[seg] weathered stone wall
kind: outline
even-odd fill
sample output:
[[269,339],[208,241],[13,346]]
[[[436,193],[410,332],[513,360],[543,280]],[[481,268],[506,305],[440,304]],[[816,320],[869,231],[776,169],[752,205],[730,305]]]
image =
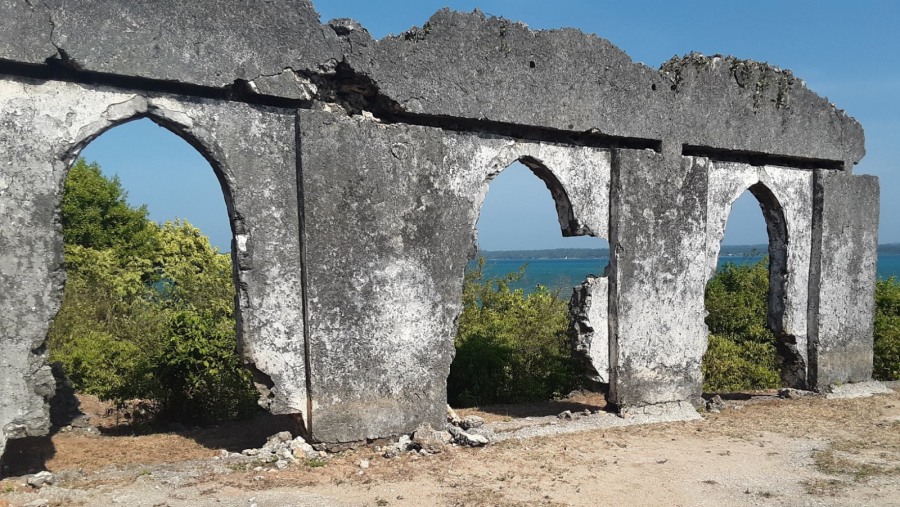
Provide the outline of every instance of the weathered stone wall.
[[446,411],[446,380],[453,354],[454,321],[461,307],[461,277],[466,256],[449,254],[462,249],[466,239],[464,205],[441,181],[442,155],[441,130],[400,125],[383,125],[360,117],[344,118],[321,112],[301,111],[300,122],[304,225],[303,240],[306,252],[313,431],[317,438],[330,442],[349,442],[403,433],[426,421],[438,428]]
[[0,400],[0,427],[5,437],[45,434],[48,429],[46,400],[54,389],[42,345],[50,322],[59,306],[64,275],[62,267],[62,238],[58,215],[61,190],[69,165],[88,142],[115,124],[146,115],[188,139],[211,160],[223,185],[235,235],[234,252],[239,293],[240,336],[245,360],[256,365],[272,392],[266,406],[275,413],[305,413],[307,401],[304,366],[298,216],[294,148],[294,114],[243,104],[134,93],[70,83],[0,79],[0,107],[5,141],[0,151],[0,209],[8,219],[0,223],[2,247],[0,274],[5,290],[1,291],[0,356],[4,362],[0,374],[3,388]]
[[238,0],[131,2],[112,0],[88,2],[14,0],[0,3],[0,212],[0,398],[0,453],[7,438],[47,433],[46,398],[54,391],[42,342],[60,301],[63,279],[58,203],[66,170],[84,145],[113,125],[145,115],[187,139],[210,161],[223,187],[233,229],[239,349],[256,374],[266,407],[276,413],[299,414],[315,440],[340,443],[410,432],[420,422],[441,422],[465,265],[475,249],[475,225],[491,179],[514,161],[521,161],[546,183],[555,201],[562,234],[609,238],[612,263],[576,301],[575,341],[596,380],[610,382],[610,399],[624,410],[696,399],[701,389],[700,362],[706,347],[703,298],[733,200],[748,187],[761,201],[773,240],[769,324],[777,333],[785,356],[794,354],[787,382],[824,389],[831,383],[865,380],[871,375],[872,307],[878,200],[877,180],[850,174],[865,152],[861,126],[785,71],[751,61],[696,55],[673,59],[657,71],[636,63],[607,41],[575,30],[532,31],[523,25],[474,13],[437,12],[423,27],[377,41],[351,19],[321,24],[309,0],[274,0],[260,4]]

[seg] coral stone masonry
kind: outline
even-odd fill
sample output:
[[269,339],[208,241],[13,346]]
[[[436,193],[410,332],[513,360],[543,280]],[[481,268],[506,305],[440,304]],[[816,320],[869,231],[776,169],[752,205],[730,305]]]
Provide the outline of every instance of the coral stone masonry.
[[345,18],[322,24],[310,0],[91,1],[87,2],[4,0],[0,5],[0,337],[0,455],[7,440],[49,432],[48,400],[55,390],[43,343],[61,300],[64,280],[59,205],[67,170],[85,145],[112,126],[146,116],[186,139],[209,160],[222,184],[232,224],[239,351],[260,385],[261,403],[273,413],[296,415],[310,443],[341,444],[411,433],[426,423],[440,428],[446,417],[446,388],[466,264],[475,250],[475,225],[491,178],[518,160],[545,182],[555,199],[562,234],[600,236],[610,241],[611,259],[606,274],[582,286],[573,304],[579,356],[593,379],[610,383],[609,401],[627,414],[696,402],[701,392],[701,360],[707,345],[704,298],[732,203],[746,189],[760,201],[770,237],[769,327],[776,333],[784,383],[796,389],[827,390],[831,385],[870,381],[879,190],[876,178],[851,172],[865,153],[862,126],[786,71],[752,61],[694,54],[666,62],[659,71],[636,63],[608,41],[576,30],[532,31],[524,25],[476,13],[437,12],[424,27],[375,41],[361,25]]

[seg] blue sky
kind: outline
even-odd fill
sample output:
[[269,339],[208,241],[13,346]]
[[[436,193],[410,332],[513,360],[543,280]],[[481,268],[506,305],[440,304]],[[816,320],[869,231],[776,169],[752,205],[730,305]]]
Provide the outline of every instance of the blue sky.
[[[636,60],[655,68],[673,56],[696,51],[706,54],[731,54],[789,68],[811,88],[859,120],[866,130],[868,155],[853,171],[880,176],[882,192],[881,243],[900,242],[900,226],[898,222],[900,178],[894,168],[900,158],[900,7],[900,2],[867,0],[845,1],[823,0],[756,0],[752,2],[701,1],[607,2],[595,0],[467,0],[463,1],[401,0],[321,0],[315,3],[323,21],[344,16],[358,20],[377,38],[423,24],[437,10],[445,6],[466,12],[478,8],[486,13],[524,22],[534,29],[573,27],[607,38]],[[185,217],[210,235],[214,243],[227,251],[230,237],[221,191],[206,162],[186,143],[151,123],[142,120],[113,129],[96,140],[84,152],[85,158],[98,161],[106,172],[119,173],[133,203],[147,203],[155,220]],[[589,238],[561,238],[550,194],[538,179],[522,168],[511,168],[494,180],[479,221],[479,243],[484,250],[599,246]],[[742,198],[735,206],[724,242],[728,244],[766,243],[767,239],[758,206],[751,198]]]

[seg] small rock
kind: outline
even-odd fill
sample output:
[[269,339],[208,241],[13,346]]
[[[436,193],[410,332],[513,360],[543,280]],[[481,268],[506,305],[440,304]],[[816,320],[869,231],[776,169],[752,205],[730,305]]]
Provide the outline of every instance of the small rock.
[[303,458],[313,459],[320,457],[320,452],[317,451],[301,437],[298,437],[290,442],[289,447],[290,452],[292,452],[293,457],[298,459]]
[[288,465],[288,461],[284,460],[279,460],[275,462],[275,466],[278,470],[282,470],[286,468]]
[[460,421],[459,426],[465,430],[476,428],[480,427],[484,425],[484,419],[480,417],[472,415],[466,417]]
[[259,455],[259,450],[257,449],[246,449],[242,451],[242,455],[247,456],[255,456]]
[[457,444],[466,446],[477,447],[483,446],[489,443],[489,439],[485,436],[480,434],[468,433],[457,427],[453,426],[448,426],[448,430]]
[[368,469],[370,465],[370,463],[368,459],[365,459],[360,461],[359,465],[361,469]]
[[726,407],[725,403],[719,395],[716,395],[706,402],[706,408],[709,412],[713,413],[717,413],[720,411],[725,409]]
[[441,453],[446,443],[443,433],[435,430],[428,424],[424,423],[417,428],[412,437],[412,443],[417,447],[427,453]]
[[475,434],[463,433],[465,440],[465,445],[473,447],[479,447],[487,445],[489,442],[488,438],[483,435]]
[[293,437],[289,431],[283,431],[271,436],[267,440],[267,445],[271,443],[285,443],[291,441]]
[[783,388],[778,391],[778,396],[782,398],[789,399],[795,399],[814,395],[815,393],[808,391],[801,390],[792,388]]
[[557,415],[559,416],[556,416],[560,419],[571,420],[575,418],[576,416],[569,410],[567,410]]
[[47,471],[42,471],[32,476],[28,477],[27,482],[28,485],[35,488],[40,488],[46,485],[52,485],[54,481],[54,477],[53,474]]
[[77,416],[70,422],[70,426],[74,428],[78,428],[83,429],[92,427],[91,421],[89,416],[83,414],[78,416]]
[[447,408],[447,421],[451,424],[459,426],[461,419],[453,409],[448,405]]
[[25,504],[23,504],[23,507],[48,507],[50,502],[46,499],[40,498],[33,500]]

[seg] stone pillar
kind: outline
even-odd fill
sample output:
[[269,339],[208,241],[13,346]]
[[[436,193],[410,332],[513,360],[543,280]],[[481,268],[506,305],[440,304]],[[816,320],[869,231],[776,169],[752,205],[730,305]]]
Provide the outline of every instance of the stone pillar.
[[634,407],[696,399],[701,394],[702,384],[700,367],[706,344],[705,312],[707,172],[705,166],[676,154],[665,155],[648,150],[620,150],[614,150],[612,164],[610,306],[610,401],[624,410]]
[[362,117],[342,117],[322,112],[302,110],[299,114],[307,292],[312,411],[312,435],[316,440],[335,444],[408,433],[423,421],[439,428],[446,419],[446,382],[454,352],[455,320],[461,309],[462,280],[469,237],[469,203],[438,183],[443,177],[441,130],[403,125],[384,125]]
[[872,379],[873,360],[874,292],[876,275],[879,211],[879,186],[877,177],[854,175],[824,169],[815,172],[812,259],[810,271],[809,339],[809,378],[811,387],[821,391],[836,383],[860,382]]

